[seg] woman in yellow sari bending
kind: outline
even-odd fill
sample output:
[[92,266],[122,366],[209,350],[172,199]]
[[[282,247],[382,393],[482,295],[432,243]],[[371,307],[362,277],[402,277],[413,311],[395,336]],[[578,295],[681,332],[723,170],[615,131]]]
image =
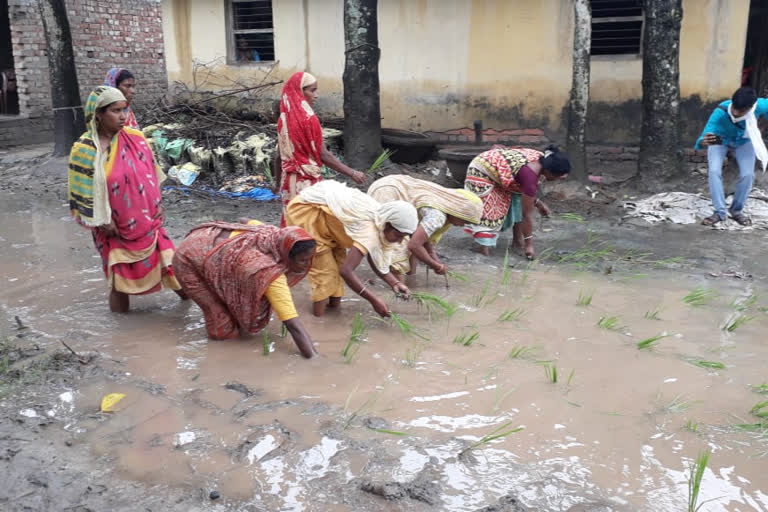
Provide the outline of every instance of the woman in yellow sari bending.
[[403,200],[415,206],[419,217],[419,226],[410,238],[407,244],[401,244],[397,253],[393,258],[393,271],[412,274],[416,268],[418,259],[434,270],[438,274],[445,274],[446,266],[438,257],[435,247],[446,231],[452,226],[463,226],[467,223],[476,224],[480,222],[483,206],[481,199],[471,192],[463,189],[449,189],[428,181],[418,179],[405,175],[391,175],[380,179],[373,183],[368,190],[368,194],[381,203],[399,200]]
[[407,202],[397,201],[381,204],[363,192],[334,181],[323,181],[303,190],[290,202],[285,210],[286,225],[301,227],[317,241],[317,250],[308,276],[313,304],[313,313],[317,316],[322,316],[328,307],[338,307],[344,292],[344,283],[369,302],[377,313],[384,317],[390,316],[387,305],[367,288],[354,271],[366,255],[373,271],[389,285],[395,293],[410,294],[410,290],[390,272],[392,257],[405,236],[413,234],[418,225],[418,216],[415,208]]

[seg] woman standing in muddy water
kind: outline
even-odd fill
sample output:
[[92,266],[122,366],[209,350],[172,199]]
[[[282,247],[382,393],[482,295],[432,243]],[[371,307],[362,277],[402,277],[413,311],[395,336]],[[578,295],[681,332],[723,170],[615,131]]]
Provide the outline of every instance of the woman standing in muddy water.
[[283,87],[280,105],[280,116],[277,124],[278,138],[278,149],[275,153],[275,159],[273,167],[275,174],[275,187],[279,189],[283,205],[283,215],[280,226],[285,226],[285,209],[290,201],[302,190],[322,180],[322,168],[323,164],[340,173],[349,176],[358,184],[365,184],[365,174],[348,167],[337,159],[325,146],[320,123],[312,108],[317,98],[318,84],[316,78],[309,73],[297,72],[292,75]]
[[78,223],[91,230],[96,248],[101,256],[104,270],[110,288],[109,305],[112,312],[127,312],[129,308],[129,296],[152,293],[166,287],[174,290],[185,299],[171,265],[175,247],[163,228],[164,214],[160,185],[165,176],[155,162],[149,146],[142,132],[125,126],[127,101],[120,91],[112,87],[100,86],[89,95],[85,108],[88,129],[72,147],[69,164],[68,183],[69,206],[72,214]]
[[308,233],[297,227],[281,228],[243,219],[238,223],[212,222],[195,227],[180,245],[173,260],[174,269],[187,294],[203,311],[207,333],[211,339],[230,339],[242,334],[255,334],[268,325],[273,308],[293,338],[302,356],[311,358],[317,355],[311,338],[298,317],[289,287],[298,283],[308,272],[315,254],[316,243]]
[[540,180],[549,181],[566,178],[570,170],[570,163],[567,155],[551,144],[543,153],[532,149],[520,148],[508,148],[497,146],[475,157],[468,167],[464,188],[478,195],[483,203],[483,211],[481,221],[464,229],[473,236],[476,246],[474,250],[486,256],[490,255],[490,249],[496,246],[500,232],[505,226],[513,226],[513,247],[523,248],[527,259],[533,259],[535,255],[533,244],[533,211],[536,207],[543,216],[549,215],[549,208],[536,197]]
[[104,85],[111,87],[116,88],[122,92],[125,98],[127,105],[125,110],[126,114],[126,121],[125,126],[139,130],[140,128],[133,112],[130,106],[135,95],[136,81],[135,77],[129,70],[121,68],[111,68],[106,75]]
[[419,226],[406,244],[401,244],[397,253],[393,257],[392,268],[394,272],[413,274],[416,269],[418,259],[440,275],[446,274],[446,266],[438,257],[435,247],[446,231],[452,226],[463,226],[468,223],[475,224],[480,222],[483,206],[482,201],[473,193],[463,189],[449,189],[428,181],[418,179],[405,175],[390,175],[375,181],[368,190],[368,194],[381,203],[402,199],[416,207],[419,218]]
[[397,293],[409,296],[411,291],[390,272],[392,259],[404,237],[413,234],[418,226],[418,217],[415,207],[404,201],[394,201],[382,204],[363,192],[334,181],[324,181],[301,191],[285,209],[284,216],[287,224],[301,227],[313,236],[319,246],[309,273],[314,316],[325,315],[326,307],[339,308],[344,291],[344,283],[370,303],[376,312],[383,317],[389,317],[388,306],[371,291],[356,274],[355,270],[366,256],[373,271]]

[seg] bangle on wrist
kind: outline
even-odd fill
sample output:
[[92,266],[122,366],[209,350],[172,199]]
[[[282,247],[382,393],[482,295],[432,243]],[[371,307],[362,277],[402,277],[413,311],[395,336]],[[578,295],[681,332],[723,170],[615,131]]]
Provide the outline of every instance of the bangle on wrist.
[[524,241],[527,240],[529,240],[533,238],[533,235],[528,235],[530,236],[524,236]]

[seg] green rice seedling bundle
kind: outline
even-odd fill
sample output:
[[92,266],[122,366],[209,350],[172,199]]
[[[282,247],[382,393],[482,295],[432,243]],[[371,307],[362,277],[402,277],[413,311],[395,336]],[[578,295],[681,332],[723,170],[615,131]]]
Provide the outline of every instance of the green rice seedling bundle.
[[483,437],[479,440],[460,452],[459,456],[461,456],[474,449],[485,445],[494,440],[506,437],[514,433],[522,431],[524,427],[509,428],[514,422],[507,422]]
[[281,329],[280,336],[281,338],[285,338],[287,336],[288,332],[288,330],[285,324],[281,324]]
[[683,427],[684,430],[694,433],[698,433],[700,428],[700,424],[690,419],[688,420],[687,420]]
[[463,274],[453,271],[448,270],[446,273],[447,276],[458,281],[464,282],[466,283],[470,282],[470,278],[467,276]]
[[652,320],[661,320],[659,315],[660,311],[657,309],[653,310],[652,310],[645,312],[644,317],[644,318]]
[[709,304],[718,296],[717,292],[711,289],[698,287],[691,291],[683,298],[683,302],[693,307],[701,307]]
[[768,383],[763,383],[759,385],[755,385],[751,386],[751,390],[754,392],[759,394],[768,395]]
[[616,316],[602,316],[599,320],[597,324],[599,327],[606,330],[615,331],[621,330],[624,327],[620,325],[620,317]]
[[384,149],[384,150],[376,159],[368,170],[369,173],[375,172],[378,169],[394,154],[394,151],[388,149]]
[[745,298],[736,298],[731,301],[730,307],[736,310],[741,312],[746,311],[753,308],[756,304],[759,297],[755,294],[751,294]]
[[263,332],[263,354],[264,356],[268,356],[270,354],[272,342],[268,332],[265,329]]
[[352,328],[347,343],[342,351],[342,354],[346,363],[351,363],[354,359],[360,348],[360,346],[365,340],[369,328],[366,326],[360,313],[356,313],[352,323]]
[[696,402],[691,400],[686,399],[683,395],[678,394],[670,401],[662,406],[662,411],[668,413],[677,414],[685,411],[692,407]]
[[582,215],[575,213],[566,212],[564,213],[560,213],[558,216],[560,219],[571,222],[578,222],[580,223],[586,221]]
[[506,310],[498,317],[497,321],[501,322],[518,321],[525,314],[525,310],[521,308],[517,308],[512,310]]
[[755,318],[752,316],[746,315],[742,313],[739,313],[727,321],[723,326],[723,330],[729,332],[733,332],[741,326],[753,320]]
[[648,338],[636,343],[637,348],[642,350],[643,349],[652,349],[658,341],[666,337],[663,333],[659,335]]
[[710,455],[710,451],[705,451],[700,453],[694,463],[690,467],[688,483],[688,512],[698,512],[704,503],[698,504],[698,500],[702,479],[708,463]]
[[512,270],[509,264],[509,255],[510,257],[509,249],[506,249],[505,256],[503,262],[503,271],[501,284],[506,287],[510,284],[511,280]]
[[514,347],[509,353],[508,356],[511,359],[529,359],[533,357],[536,349],[534,347],[524,346],[518,346],[520,345]]
[[544,369],[546,378],[548,382],[555,384],[558,382],[558,371],[557,367],[554,363],[544,364]]
[[703,360],[699,359],[694,359],[690,361],[692,365],[698,366],[702,368],[709,369],[726,369],[726,365],[720,362]]
[[755,405],[750,411],[750,413],[757,417],[764,419],[768,418],[768,401],[764,401]]
[[456,312],[456,307],[437,295],[420,292],[412,292],[410,297],[421,307],[425,309],[430,314],[451,316]]
[[585,307],[591,305],[593,297],[593,292],[587,292],[579,290],[577,301],[577,305]]
[[463,333],[455,337],[453,343],[464,346],[470,346],[479,339],[479,332],[475,332],[471,333]]
[[404,432],[387,429],[382,428],[378,428],[368,427],[370,431],[371,430],[380,433],[386,434],[403,437],[408,436],[408,434]]

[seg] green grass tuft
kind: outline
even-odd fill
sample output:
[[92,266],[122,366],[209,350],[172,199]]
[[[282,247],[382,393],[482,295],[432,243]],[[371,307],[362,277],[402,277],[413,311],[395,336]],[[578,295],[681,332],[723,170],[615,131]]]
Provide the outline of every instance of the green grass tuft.
[[652,349],[658,341],[666,337],[666,335],[658,335],[643,340],[637,343],[636,345],[638,349]]
[[701,307],[710,304],[718,295],[716,291],[706,288],[697,287],[689,293],[683,298],[683,302],[694,307]]
[[558,372],[557,367],[554,363],[544,364],[544,369],[546,378],[548,382],[555,384],[558,382]]

